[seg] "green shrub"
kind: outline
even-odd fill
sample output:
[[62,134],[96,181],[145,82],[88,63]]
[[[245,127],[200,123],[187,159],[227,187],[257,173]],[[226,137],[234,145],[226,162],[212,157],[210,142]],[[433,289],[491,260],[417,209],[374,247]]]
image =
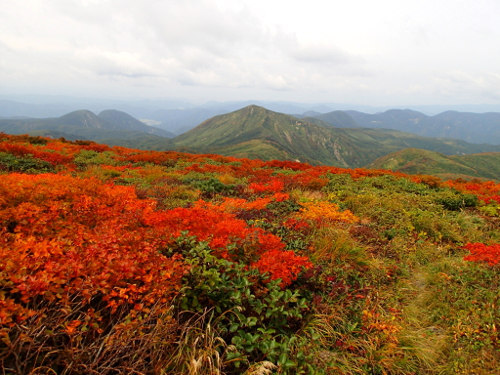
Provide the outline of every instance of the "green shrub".
[[97,152],[93,150],[83,150],[76,154],[74,158],[74,162],[77,167],[82,170],[86,169],[88,166],[97,165],[106,165],[115,166],[119,163],[112,157],[116,155],[109,151],[101,152]]
[[219,179],[212,177],[207,178],[200,178],[202,179],[194,178],[184,179],[183,182],[189,184],[195,188],[201,190],[203,198],[213,198],[217,194],[231,195],[237,188],[237,186],[232,184],[226,184],[222,183]]
[[181,310],[199,313],[210,311],[213,316],[209,320],[216,325],[215,329],[222,338],[233,346],[233,350],[226,353],[228,361],[232,363],[235,373],[241,373],[245,365],[262,361],[269,361],[280,367],[280,373],[305,373],[306,369],[312,371],[310,354],[299,349],[308,345],[307,339],[297,334],[307,322],[308,302],[297,290],[283,289],[279,286],[279,280],[270,281],[256,270],[237,263],[215,257],[205,242],[198,242],[194,237],[182,237],[177,240],[176,245],[169,249],[169,253],[180,252],[188,264],[192,265],[190,272],[185,277],[179,303]]
[[45,173],[54,172],[54,168],[52,164],[46,161],[35,158],[30,155],[26,155],[21,157],[18,157],[8,153],[0,152],[0,171],[4,170],[8,172],[21,172],[34,174],[39,173]]
[[449,191],[445,191],[440,197],[436,199],[436,202],[442,205],[447,209],[453,211],[457,211],[466,207],[474,207],[478,205],[478,200],[477,196],[471,194],[467,194]]

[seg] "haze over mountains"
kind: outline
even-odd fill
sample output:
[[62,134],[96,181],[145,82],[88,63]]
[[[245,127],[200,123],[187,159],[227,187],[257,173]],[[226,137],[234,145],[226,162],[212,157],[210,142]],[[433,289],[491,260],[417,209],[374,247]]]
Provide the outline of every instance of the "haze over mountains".
[[[350,110],[345,111],[337,110],[325,113],[320,113],[316,111],[308,111],[295,117],[304,118],[313,123],[318,123],[317,120],[338,128],[362,128],[393,129],[428,137],[438,137],[459,139],[474,143],[481,143],[500,144],[500,113],[495,112],[481,113],[450,111],[443,112],[433,116],[429,116],[421,112],[410,110],[391,109],[384,112],[372,114]],[[230,111],[220,112],[216,109],[196,108],[192,109],[159,111],[154,115],[160,122],[159,126],[177,134],[181,134],[209,118]],[[291,113],[285,111],[277,112]]]
[[[410,110],[391,110],[381,113],[371,114],[355,111],[334,111],[323,113],[316,111],[308,111],[297,117],[277,112],[255,105],[250,105],[241,109],[209,118],[197,126],[177,136],[165,129],[165,124],[156,119],[157,126],[151,126],[122,111],[104,110],[97,115],[87,110],[74,111],[60,117],[38,119],[32,118],[0,119],[0,131],[16,134],[46,135],[71,139],[89,139],[114,145],[161,150],[181,150],[191,152],[213,153],[248,158],[292,160],[304,162],[353,168],[369,166],[404,171],[408,173],[425,173],[442,174],[448,172],[462,176],[500,179],[500,172],[494,168],[498,155],[494,153],[487,157],[462,159],[446,156],[500,151],[500,146],[486,143],[500,143],[500,113],[487,113],[483,114],[448,112],[433,116]],[[168,117],[179,126],[178,130],[190,122],[218,111],[214,107],[210,109],[199,108],[195,110],[166,110],[156,115]],[[472,143],[457,139],[461,137],[469,139]],[[401,151],[410,148],[423,150]]]
[[161,138],[174,136],[173,134],[165,130],[149,126],[124,112],[113,110],[106,110],[101,112],[97,115],[90,111],[86,110],[77,110],[60,117],[39,119],[34,118],[12,119],[4,119],[0,120],[0,131],[13,134],[20,134],[27,133],[35,135],[48,135],[58,137],[65,137],[69,139],[82,139],[101,140],[109,138],[133,139],[137,137],[156,137]]
[[255,104],[277,112],[288,114],[303,118],[307,117],[310,122],[322,121],[336,127],[360,127],[393,129],[424,136],[454,138],[474,143],[500,144],[500,110],[498,106],[423,106],[410,109],[396,109],[377,107],[334,104],[318,104],[287,102],[255,101],[215,102],[196,104],[181,100],[145,100],[129,101],[48,97],[25,97],[24,101],[9,100],[0,98],[0,118],[19,118],[24,117],[55,118],[80,108],[86,108],[98,113],[109,108],[115,108],[145,122],[178,135],[190,130],[209,118],[234,111],[249,105]]
[[500,113],[472,113],[452,111],[447,111],[434,116],[428,116],[423,113],[411,110],[389,110],[382,113],[371,114],[355,111],[336,111],[328,113],[315,115],[312,117],[337,127],[358,127],[386,129],[394,129],[430,137],[443,137],[460,139],[475,143],[483,143],[500,144]]

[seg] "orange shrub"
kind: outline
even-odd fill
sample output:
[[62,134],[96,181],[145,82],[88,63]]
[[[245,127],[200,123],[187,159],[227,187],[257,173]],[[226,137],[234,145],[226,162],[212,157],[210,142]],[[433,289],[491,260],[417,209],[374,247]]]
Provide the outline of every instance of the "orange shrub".
[[94,179],[81,179],[50,174],[38,175],[9,174],[0,176],[0,271],[2,275],[0,304],[2,305],[1,325],[22,321],[38,310],[54,304],[72,314],[76,305],[81,313],[89,312],[102,303],[113,314],[121,305],[130,308],[140,305],[146,308],[160,301],[168,302],[179,291],[181,279],[188,268],[178,257],[167,258],[159,251],[166,243],[166,239],[158,237],[153,227],[144,225],[142,216],[153,209],[154,201],[137,199],[133,187],[105,185]]
[[337,204],[325,201],[311,201],[302,203],[302,207],[299,214],[302,219],[314,221],[320,223],[325,223],[338,221],[339,222],[353,223],[359,220],[350,210],[340,211]]

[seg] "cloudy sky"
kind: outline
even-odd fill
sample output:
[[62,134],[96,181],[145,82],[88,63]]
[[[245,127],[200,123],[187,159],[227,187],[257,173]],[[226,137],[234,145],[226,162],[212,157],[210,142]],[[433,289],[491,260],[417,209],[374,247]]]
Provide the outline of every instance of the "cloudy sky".
[[304,102],[345,103],[376,105],[473,104],[500,104],[500,1],[496,0],[284,0],[0,0],[0,95],[39,94],[107,97],[112,98],[183,98],[196,101],[221,100],[284,100]]

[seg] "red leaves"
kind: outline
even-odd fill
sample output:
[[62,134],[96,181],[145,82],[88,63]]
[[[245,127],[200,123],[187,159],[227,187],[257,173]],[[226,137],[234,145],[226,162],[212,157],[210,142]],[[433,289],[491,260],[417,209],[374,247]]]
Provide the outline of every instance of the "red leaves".
[[[195,203],[194,207],[188,208],[177,208],[172,210],[151,212],[144,215],[144,223],[155,228],[157,233],[172,239],[179,237],[186,230],[190,236],[194,236],[200,241],[207,241],[210,247],[216,250],[219,256],[239,261],[241,259],[234,259],[233,255],[227,252],[227,247],[233,243],[241,248],[254,249],[247,256],[259,255],[270,250],[283,250],[285,246],[278,237],[261,229],[248,226],[244,220],[237,219],[234,214],[228,212],[227,200],[219,206],[200,200]],[[234,201],[228,201],[234,204]]]
[[249,190],[256,194],[266,192],[270,192],[275,193],[283,191],[284,185],[283,181],[277,178],[272,178],[268,180],[269,181],[258,183],[252,183],[248,186]]
[[308,269],[313,266],[307,257],[297,255],[292,251],[285,251],[274,249],[276,250],[270,250],[263,254],[259,260],[251,265],[253,268],[257,268],[261,273],[269,273],[272,280],[281,279],[281,286],[284,287],[288,285],[297,278],[300,272],[304,269]]
[[[190,207],[180,207],[166,211],[159,211],[154,200],[137,198],[135,187],[106,184],[97,179],[82,179],[60,174],[31,175],[19,174],[0,175],[0,271],[8,288],[0,296],[1,324],[13,324],[33,314],[27,307],[34,303],[54,303],[71,313],[74,304],[88,304],[91,311],[96,300],[101,301],[111,314],[125,306],[132,311],[146,310],[158,301],[169,302],[181,288],[182,278],[188,267],[179,257],[167,257],[161,254],[183,232],[209,243],[218,255],[256,268],[269,274],[272,279],[281,279],[283,287],[295,280],[302,269],[312,266],[308,259],[285,249],[285,245],[279,237],[236,217],[241,211],[265,212],[271,203],[287,201],[290,196],[283,190],[293,176],[273,175],[273,164],[297,171],[301,175],[295,183],[304,186],[321,186],[326,182],[324,168],[313,174],[311,166],[293,162],[266,162],[204,155],[193,155],[170,152],[143,151],[99,145],[91,142],[70,142],[62,140],[46,140],[45,145],[29,143],[29,137],[6,136],[0,144],[0,151],[21,155],[29,154],[53,164],[60,170],[73,170],[73,158],[83,150],[110,153],[103,159],[119,165],[99,165],[99,171],[129,173],[153,181],[164,179],[164,165],[174,165],[181,159],[186,167],[176,170],[177,176],[192,172],[217,174],[228,181],[241,177],[251,179],[247,191],[259,195],[247,199],[231,197],[217,197],[216,203],[197,201]],[[80,319],[71,321],[65,327],[67,334],[74,334],[80,327]],[[155,168],[138,166],[132,163],[153,163]],[[157,183],[151,189],[163,186]],[[171,190],[166,189],[165,199]]]
[[6,152],[18,156],[32,155],[34,157],[48,162],[53,165],[62,164],[69,164],[72,160],[72,156],[65,155],[55,152],[44,151],[41,147],[35,146],[30,144],[26,144],[6,142],[0,142],[0,152]]
[[449,187],[453,188],[459,191],[470,193],[475,195],[481,200],[487,204],[494,201],[500,204],[500,183],[496,183],[491,181],[471,181],[471,182],[460,180],[453,181],[447,181],[445,184]]
[[[2,321],[8,324],[22,313],[27,314],[25,307],[35,298],[57,303],[69,309],[75,303],[89,303],[94,298],[100,297],[113,312],[121,305],[152,305],[159,299],[171,299],[180,289],[180,282],[188,267],[178,257],[166,258],[159,251],[166,242],[157,235],[154,228],[143,225],[142,217],[154,207],[153,201],[137,199],[133,187],[106,185],[91,179],[80,179],[67,176],[9,174],[0,177],[0,193],[7,198],[0,202],[0,271],[5,282],[9,285],[8,292],[2,295],[2,306],[9,311]],[[10,294],[18,295],[20,303],[15,301]]]
[[464,248],[470,251],[470,255],[465,256],[464,260],[475,262],[484,262],[492,266],[499,264],[500,260],[500,244],[486,245],[482,243],[469,243],[464,246]]

